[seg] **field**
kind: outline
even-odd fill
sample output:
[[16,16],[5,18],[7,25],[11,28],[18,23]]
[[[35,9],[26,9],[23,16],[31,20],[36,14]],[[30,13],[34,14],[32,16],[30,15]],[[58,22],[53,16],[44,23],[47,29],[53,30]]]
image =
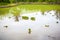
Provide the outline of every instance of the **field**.
[[[60,11],[60,5],[32,5],[28,4],[26,5],[20,5],[12,7],[4,8],[0,8],[0,15],[3,15],[8,14],[10,9],[14,10],[16,13],[19,12],[23,11],[21,10],[25,10],[30,11],[28,10],[33,11],[39,11],[43,12],[53,10],[54,10],[58,11],[56,10]],[[17,7],[19,10],[18,12],[16,9]],[[14,14],[14,13],[13,12],[13,14]]]

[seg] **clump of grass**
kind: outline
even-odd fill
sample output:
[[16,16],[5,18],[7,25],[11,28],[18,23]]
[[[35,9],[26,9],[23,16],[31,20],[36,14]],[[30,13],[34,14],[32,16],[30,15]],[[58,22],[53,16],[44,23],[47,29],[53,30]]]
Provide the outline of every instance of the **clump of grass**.
[[58,21],[55,23],[60,23]]
[[22,16],[22,19],[26,20],[30,19],[26,16]]
[[49,27],[49,25],[45,25],[45,27]]
[[10,16],[9,18],[11,18]]
[[31,17],[31,20],[34,21],[35,21],[35,17]]
[[4,26],[6,28],[9,26],[6,26],[8,25]]
[[31,28],[29,28],[28,31],[29,34],[31,34]]
[[15,21],[19,21],[18,16],[15,16]]

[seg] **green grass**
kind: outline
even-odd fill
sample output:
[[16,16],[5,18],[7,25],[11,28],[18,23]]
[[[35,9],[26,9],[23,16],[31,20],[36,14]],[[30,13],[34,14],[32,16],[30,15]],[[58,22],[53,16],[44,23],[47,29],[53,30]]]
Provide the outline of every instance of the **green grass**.
[[28,32],[30,35],[32,31],[31,32],[31,28],[30,29],[29,27]]
[[30,19],[26,16],[22,16],[22,19],[26,20]]
[[9,13],[9,8],[0,8],[0,15],[4,15]]
[[6,5],[10,3],[8,3],[0,2],[0,6]]
[[45,25],[45,27],[49,27],[49,25]]
[[43,12],[45,11],[54,10],[60,10],[60,5],[36,5],[28,4],[26,5],[21,5],[17,6],[13,7],[9,8],[0,8],[0,15],[3,15],[8,14],[10,9],[11,9],[16,11],[14,12],[16,13],[12,13],[12,14],[17,15],[19,14],[19,11],[15,10],[15,9],[17,8],[15,7],[18,7],[20,9],[20,13],[22,10],[21,9],[31,10],[32,12],[32,10],[37,11],[39,10]]
[[31,17],[31,20],[34,21],[35,21],[35,17]]
[[49,10],[60,10],[60,5],[21,5],[17,7],[20,7],[18,8],[29,10],[41,10],[43,12]]

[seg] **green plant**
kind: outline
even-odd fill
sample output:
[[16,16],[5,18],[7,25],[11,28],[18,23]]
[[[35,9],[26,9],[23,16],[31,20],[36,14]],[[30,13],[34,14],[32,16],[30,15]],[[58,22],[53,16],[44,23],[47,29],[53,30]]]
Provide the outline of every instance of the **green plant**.
[[9,0],[10,2],[11,3],[12,3],[16,0]]
[[31,17],[31,20],[34,21],[35,21],[35,17]]
[[49,27],[49,25],[45,25],[45,27]]
[[26,16],[22,16],[22,19],[26,20],[30,19]]
[[6,28],[9,26],[6,26],[8,25],[4,26]]
[[29,28],[28,31],[29,34],[31,34],[31,28]]

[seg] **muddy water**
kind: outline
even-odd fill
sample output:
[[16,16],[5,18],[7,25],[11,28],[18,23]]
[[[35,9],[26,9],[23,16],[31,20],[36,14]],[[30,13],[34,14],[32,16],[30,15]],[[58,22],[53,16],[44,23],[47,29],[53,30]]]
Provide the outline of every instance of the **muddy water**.
[[[57,16],[55,15],[56,12],[52,10],[49,12],[46,11],[46,12],[44,12],[44,15],[42,15],[42,12],[38,11],[38,12],[32,12],[27,14],[23,14],[20,17],[17,18],[20,20],[18,22],[15,21],[15,17],[13,15],[10,15],[11,16],[8,15],[4,17],[0,20],[0,40],[60,40],[60,35],[59,34],[60,34],[60,20],[59,19],[56,19]],[[29,18],[28,20],[24,20],[24,19],[22,19],[22,16],[28,16]],[[35,17],[35,20],[34,21],[31,20],[31,17]],[[28,29],[30,29],[30,31]],[[30,32],[30,35],[29,32]],[[59,21],[57,22],[57,21]],[[30,31],[31,31],[31,32]]]

